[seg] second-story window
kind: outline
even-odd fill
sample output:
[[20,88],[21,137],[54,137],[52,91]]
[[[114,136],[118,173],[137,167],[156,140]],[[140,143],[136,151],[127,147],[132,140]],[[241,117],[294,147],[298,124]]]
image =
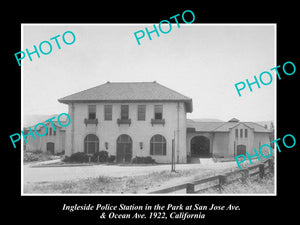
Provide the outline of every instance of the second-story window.
[[163,118],[163,105],[154,105],[154,119],[157,120],[162,120]]
[[121,105],[121,120],[128,120],[129,118],[129,105]]
[[95,120],[96,118],[96,105],[88,105],[88,119],[91,120]]
[[112,105],[104,105],[104,120],[112,120]]
[[144,121],[145,119],[146,105],[138,105],[138,113],[137,111],[138,115],[138,118],[136,118],[140,121]]
[[245,129],[245,138],[249,137],[248,136],[248,131],[249,130]]
[[243,138],[243,129],[240,129],[240,137]]

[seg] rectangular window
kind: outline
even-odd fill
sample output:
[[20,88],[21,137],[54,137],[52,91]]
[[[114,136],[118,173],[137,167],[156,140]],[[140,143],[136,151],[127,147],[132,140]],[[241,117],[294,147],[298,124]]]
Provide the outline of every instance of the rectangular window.
[[243,129],[240,129],[240,137],[243,138]]
[[49,135],[52,136],[52,128],[49,128]]
[[53,130],[53,136],[56,136],[56,132],[57,131]]
[[154,119],[157,120],[162,120],[163,118],[163,105],[154,105]]
[[96,118],[96,105],[88,105],[88,119],[91,120],[95,120]]
[[138,110],[137,115],[138,113],[138,118],[137,119],[141,121],[144,121],[145,120],[146,106],[147,105],[138,105]]
[[248,132],[247,131],[249,130],[245,129],[245,138],[249,137],[248,136]]
[[128,120],[129,118],[129,105],[121,105],[121,120]]
[[112,120],[112,105],[104,105],[104,120]]
[[238,129],[235,129],[235,137],[238,138]]

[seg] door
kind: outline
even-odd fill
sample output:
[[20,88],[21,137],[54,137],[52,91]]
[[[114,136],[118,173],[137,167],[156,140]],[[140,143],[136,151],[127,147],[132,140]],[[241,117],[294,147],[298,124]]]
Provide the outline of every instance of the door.
[[132,141],[130,136],[126,135],[122,135],[118,137],[117,142],[117,163],[129,163],[131,162],[132,154]]
[[237,145],[237,155],[246,155],[246,146],[244,145]]
[[203,158],[207,158],[211,157],[210,150],[210,139],[204,136],[196,136],[191,139],[191,157]]
[[47,153],[48,151],[50,154],[54,154],[55,153],[54,144],[53,142],[48,142],[46,146]]

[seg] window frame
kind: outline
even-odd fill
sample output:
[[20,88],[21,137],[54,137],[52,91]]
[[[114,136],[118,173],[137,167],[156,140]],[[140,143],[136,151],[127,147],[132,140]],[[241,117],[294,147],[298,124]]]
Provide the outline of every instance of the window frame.
[[[166,139],[163,135],[157,134],[155,135],[153,135],[150,140],[150,155],[157,156],[166,156],[167,154],[167,143]],[[161,139],[160,141],[154,139],[158,137],[162,138]],[[159,149],[158,147],[159,145]]]
[[112,106],[111,104],[107,104],[105,105],[104,106],[104,120],[107,121],[112,121],[112,110],[113,112]]
[[[128,104],[126,105],[121,105],[120,115],[120,119],[123,120],[128,120],[129,118],[129,105]],[[127,115],[125,118],[124,115]],[[125,111],[123,110],[126,109]]]
[[[163,105],[161,104],[158,104],[154,105],[154,120],[163,120]],[[160,118],[157,117],[157,115],[158,115],[161,114]]]
[[[88,120],[96,120],[97,116],[96,118],[96,105],[88,105]],[[92,116],[93,115],[95,116]]]
[[137,120],[140,121],[145,121],[146,119],[146,106],[145,104],[141,104],[137,106]]

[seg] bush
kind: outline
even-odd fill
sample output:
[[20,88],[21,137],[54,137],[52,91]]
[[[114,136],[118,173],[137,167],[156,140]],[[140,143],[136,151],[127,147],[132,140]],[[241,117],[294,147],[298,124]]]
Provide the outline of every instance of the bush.
[[94,154],[91,159],[92,162],[99,162],[103,163],[104,162],[108,162],[109,157],[108,156],[108,152],[106,151],[102,151],[98,152],[94,153]]
[[110,155],[108,159],[108,162],[113,163],[115,161],[116,157],[115,155]]
[[86,153],[82,152],[78,152],[73,154],[69,157],[64,157],[66,158],[62,161],[67,162],[72,162],[81,163],[88,162],[88,155]]
[[151,164],[155,163],[155,162],[154,158],[153,160],[151,156],[143,157],[137,157],[136,155],[136,157],[132,159],[131,163],[136,164]]
[[23,161],[26,162],[30,162],[37,161],[39,160],[39,156],[37,154],[29,152],[24,152],[24,157]]

